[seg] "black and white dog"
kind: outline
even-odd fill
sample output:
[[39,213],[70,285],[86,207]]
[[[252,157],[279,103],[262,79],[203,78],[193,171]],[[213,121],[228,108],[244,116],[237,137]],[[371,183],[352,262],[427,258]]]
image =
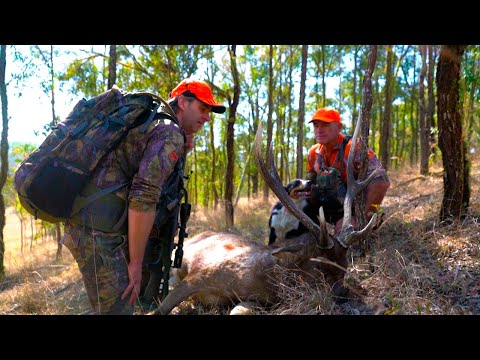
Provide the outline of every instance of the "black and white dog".
[[[269,236],[269,246],[277,240],[281,241],[290,238],[300,235],[307,231],[304,225],[286,209],[284,205],[279,201],[272,207],[269,220],[270,235]],[[284,188],[292,199],[297,205],[302,210],[318,224],[318,208],[316,214],[308,200],[312,193],[312,181],[301,179],[295,179]]]

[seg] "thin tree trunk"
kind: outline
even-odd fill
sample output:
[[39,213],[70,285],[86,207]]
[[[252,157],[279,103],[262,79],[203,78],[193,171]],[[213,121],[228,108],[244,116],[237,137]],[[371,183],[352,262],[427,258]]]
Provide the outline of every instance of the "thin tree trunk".
[[[61,243],[62,234],[61,233],[61,228],[60,223],[56,223],[55,226],[55,234],[57,241],[58,246],[57,247],[56,257],[56,261],[60,261],[62,258],[62,252],[63,246]],[[58,240],[59,238],[60,240],[60,241]]]
[[[369,47],[368,54],[368,63],[363,82],[363,98],[361,110],[361,136],[360,159],[362,166],[359,173],[358,179],[363,180],[366,176],[368,165],[368,144],[370,128],[371,114],[371,109],[373,101],[372,92],[372,75],[375,69],[377,54],[377,45],[373,45]],[[365,195],[363,191],[360,191],[355,200],[355,216],[360,228],[364,228],[367,223],[365,216]]]
[[116,72],[117,56],[116,45],[110,45],[109,53],[108,78],[108,89],[112,88],[116,81]]
[[[326,77],[326,70],[325,51],[325,45],[321,45],[322,66],[322,107],[326,107],[326,83],[325,79]],[[303,46],[302,48],[302,75],[303,73]]]
[[413,55],[413,80],[410,93],[411,106],[410,109],[410,124],[412,136],[411,138],[410,157],[410,166],[414,166],[416,162],[416,158],[417,136],[418,133],[416,123],[417,125],[414,115],[414,109],[416,101],[414,101],[415,97],[416,79],[416,50]]
[[216,152],[214,142],[214,130],[213,132],[214,124],[214,120],[212,119],[213,120],[209,123],[210,131],[209,130],[210,138],[210,147],[212,155],[211,181],[211,184],[213,193],[214,209],[217,210],[219,199],[219,198],[216,186]]
[[250,151],[247,159],[244,165],[244,170],[243,168],[241,179],[239,184],[238,187],[235,201],[234,206],[235,207],[237,206],[241,192],[242,186],[244,182],[246,171],[247,173],[248,164],[249,164],[253,148],[253,146]]
[[388,170],[390,162],[390,154],[389,143],[390,135],[391,119],[392,97],[392,85],[391,87],[392,79],[393,51],[393,46],[388,44],[386,48],[387,54],[387,66],[386,70],[385,93],[385,110],[384,117],[382,125],[382,135],[380,141],[380,156],[383,167]]
[[427,67],[426,66],[426,46],[422,45],[420,48],[422,64],[419,81],[419,118],[420,152],[420,174],[427,175],[428,173],[429,148],[428,143],[429,137],[429,133],[427,128],[426,117],[426,109],[425,98],[424,85],[426,74]]
[[354,57],[353,81],[353,86],[352,90],[353,94],[353,107],[352,112],[353,116],[352,127],[350,133],[352,133],[352,135],[355,128],[355,124],[357,120],[357,74],[358,70],[357,67],[357,63],[359,48],[358,46],[355,46]]
[[429,154],[435,154],[436,147],[434,146],[436,142],[435,135],[432,129],[435,125],[434,117],[435,109],[434,81],[435,58],[434,49],[434,45],[427,45],[428,59],[428,69],[427,80],[428,98],[426,120],[428,132],[429,140]]
[[305,88],[307,67],[308,53],[308,45],[302,45],[302,68],[301,72],[300,95],[299,103],[298,124],[297,149],[296,160],[297,165],[296,174],[296,178],[303,178],[303,164],[304,160],[303,151],[303,132],[305,113]]
[[227,126],[227,170],[225,182],[225,216],[227,229],[233,228],[234,224],[234,208],[232,203],[234,180],[234,160],[235,156],[234,151],[234,129],[236,113],[240,95],[240,84],[236,61],[236,45],[230,45],[228,51],[230,56],[232,76],[234,82],[233,95],[233,99],[232,103],[229,107],[229,116]]
[[2,129],[0,145],[0,158],[1,162],[0,169],[0,277],[3,277],[5,273],[4,262],[5,245],[4,238],[4,229],[6,220],[5,215],[5,205],[3,193],[3,188],[7,179],[9,162],[8,161],[8,147],[9,149],[8,140],[8,106],[6,84],[5,80],[6,72],[6,45],[0,45],[0,96],[2,108]]
[[[268,105],[267,128],[267,136],[266,157],[266,161],[269,165],[271,160],[270,157],[270,153],[268,150],[271,146],[273,135],[273,123],[272,119],[273,109],[273,90],[274,92],[273,85],[274,81],[273,80],[273,60],[274,52],[273,45],[269,45],[269,57],[268,55],[269,62],[269,72],[268,95]],[[264,181],[263,192],[264,201],[268,201],[269,189],[268,184]]]

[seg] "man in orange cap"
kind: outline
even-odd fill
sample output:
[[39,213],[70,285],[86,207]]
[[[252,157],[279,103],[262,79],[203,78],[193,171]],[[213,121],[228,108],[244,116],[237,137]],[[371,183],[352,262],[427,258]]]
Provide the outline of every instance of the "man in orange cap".
[[[116,184],[127,184],[127,191],[123,188],[112,193],[121,199],[119,203],[128,205],[127,218],[121,227],[114,226],[110,231],[101,231],[95,228],[95,219],[87,215],[89,229],[70,222],[65,223],[64,245],[70,250],[77,263],[82,274],[86,290],[92,307],[97,314],[133,314],[134,304],[138,297],[142,280],[142,265],[148,240],[158,211],[162,211],[160,196],[170,177],[183,170],[177,171],[179,164],[183,164],[186,152],[193,146],[193,136],[205,123],[211,120],[211,112],[225,113],[226,107],[215,101],[211,89],[205,82],[192,79],[184,79],[171,91],[169,104],[175,114],[168,112],[164,109],[154,115],[151,121],[146,125],[133,128],[115,150],[102,159],[92,176],[92,184],[101,190]],[[111,213],[123,213],[125,205],[112,209],[110,203],[103,203],[101,197],[91,203]]]
[[[317,144],[311,147],[308,153],[306,179],[316,180],[318,187],[320,204],[324,209],[326,220],[335,225],[335,231],[339,233],[343,220],[343,205],[346,192],[346,166],[352,142],[351,137],[341,134],[342,124],[339,112],[333,108],[325,107],[316,111],[310,121],[313,125],[314,134]],[[372,149],[368,149],[368,162],[367,177],[378,167],[379,171],[366,188],[366,204],[365,209],[367,219],[370,219],[374,212],[377,212],[390,184],[387,174]],[[360,168],[359,151],[357,151],[353,162],[354,166],[354,176],[356,177]],[[353,217],[352,224],[356,225]]]

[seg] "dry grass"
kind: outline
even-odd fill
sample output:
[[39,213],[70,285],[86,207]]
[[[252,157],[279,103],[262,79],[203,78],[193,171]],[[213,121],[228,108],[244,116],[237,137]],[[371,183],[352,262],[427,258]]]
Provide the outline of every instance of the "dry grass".
[[[470,202],[470,214],[462,222],[453,224],[439,224],[438,219],[443,189],[442,173],[438,166],[433,166],[430,176],[419,176],[416,169],[405,169],[389,172],[392,184],[382,206],[385,221],[371,238],[371,247],[366,256],[361,257],[353,250],[345,282],[351,290],[352,297],[343,304],[335,303],[329,288],[322,283],[310,284],[294,273],[278,269],[281,280],[279,303],[267,308],[256,308],[253,313],[262,315],[303,314],[480,314],[480,197],[479,193],[480,159],[476,158],[473,164],[471,175],[472,192]],[[62,262],[55,263],[56,244],[52,241],[34,243],[32,251],[28,249],[21,255],[19,243],[19,228],[14,215],[8,212],[5,232],[6,246],[5,262],[6,276],[0,282],[0,314],[80,314],[88,312],[89,306],[79,271],[68,250],[64,249]],[[235,211],[235,229],[230,230],[254,241],[266,243],[268,236],[267,224],[270,208],[276,199],[272,196],[268,202],[242,199]],[[216,209],[197,209],[192,212],[188,230],[190,238],[203,230],[226,231],[222,204]],[[227,314],[229,309],[213,307],[208,308],[189,300],[184,303],[173,312],[180,314]]]

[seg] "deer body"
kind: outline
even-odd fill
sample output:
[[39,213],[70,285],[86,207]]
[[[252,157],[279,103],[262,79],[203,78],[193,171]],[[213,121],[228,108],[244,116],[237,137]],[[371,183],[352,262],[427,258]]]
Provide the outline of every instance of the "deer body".
[[[191,297],[205,305],[217,305],[221,306],[235,304],[241,301],[251,301],[263,304],[270,303],[276,299],[278,282],[275,271],[277,266],[283,269],[287,268],[297,271],[311,281],[315,281],[316,277],[323,267],[329,267],[333,265],[311,261],[311,257],[326,255],[315,244],[315,239],[312,234],[306,233],[294,239],[287,239],[280,245],[267,246],[244,238],[234,234],[224,233],[216,233],[208,231],[196,236],[184,243],[184,255],[181,268],[175,270],[174,275],[180,283],[168,294],[154,314],[167,314],[183,301]],[[328,278],[327,281],[332,281],[332,285],[343,277],[343,271],[336,266],[335,270],[340,276]],[[328,251],[333,252],[339,252],[338,257],[344,256],[344,249],[337,246]]]

